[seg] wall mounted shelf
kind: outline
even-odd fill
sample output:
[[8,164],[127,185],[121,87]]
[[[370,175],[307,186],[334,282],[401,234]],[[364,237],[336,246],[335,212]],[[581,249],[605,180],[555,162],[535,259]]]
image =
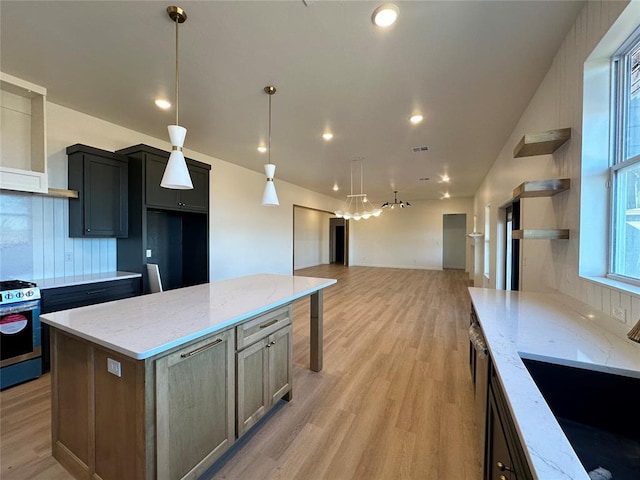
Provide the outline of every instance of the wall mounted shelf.
[[528,181],[524,182],[513,190],[513,200],[516,200],[520,198],[543,197],[549,197],[570,189],[571,179],[552,179],[550,180],[544,180]]
[[570,231],[567,229],[524,229],[520,230],[516,230],[512,231],[512,239],[529,240],[539,240],[548,239],[552,240],[559,239],[570,239]]
[[[569,190],[571,183],[570,179],[552,179],[546,180],[525,181],[513,190],[513,197],[512,201],[517,201],[524,198],[550,197],[562,192]],[[570,232],[568,229],[521,229],[512,231],[512,238],[522,240],[535,240],[548,239],[552,240],[559,239],[570,239]]]
[[571,128],[563,128],[537,133],[524,135],[518,144],[514,149],[513,154],[514,158],[542,155],[550,154],[554,152],[568,140],[571,138]]

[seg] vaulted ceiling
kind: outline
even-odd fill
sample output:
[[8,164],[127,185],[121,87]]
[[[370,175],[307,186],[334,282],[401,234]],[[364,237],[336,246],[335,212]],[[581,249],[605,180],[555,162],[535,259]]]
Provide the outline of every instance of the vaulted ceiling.
[[[188,20],[180,26],[180,124],[187,128],[186,148],[261,172],[267,156],[257,151],[257,146],[268,141],[268,97],[262,89],[268,84],[278,87],[272,103],[272,161],[278,166],[275,177],[341,199],[350,190],[350,169],[355,159],[363,159],[364,189],[374,203],[393,199],[393,189],[403,201],[440,198],[447,190],[453,198],[473,195],[547,71],[558,48],[585,2],[579,1],[399,1],[398,23],[384,30],[373,25],[370,14],[383,2],[306,0],[274,1],[188,1],[176,3],[186,11]],[[159,110],[153,100],[161,95],[173,101],[175,57],[175,26],[166,13],[167,1],[0,1],[0,70],[47,88],[50,101],[167,141],[166,125],[174,122],[174,112]],[[360,162],[355,162],[354,191],[360,190]],[[425,119],[416,126],[407,121],[413,113],[421,113]],[[327,130],[335,135],[329,142],[321,137]],[[439,182],[445,174],[451,178],[450,185]],[[416,146],[428,146],[429,150],[413,153]]]

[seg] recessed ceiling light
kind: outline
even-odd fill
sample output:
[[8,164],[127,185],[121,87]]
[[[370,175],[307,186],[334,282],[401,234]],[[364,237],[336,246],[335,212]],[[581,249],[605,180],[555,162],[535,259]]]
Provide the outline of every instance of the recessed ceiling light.
[[155,105],[160,108],[166,110],[170,108],[171,108],[171,103],[168,101],[164,99],[156,99],[155,101]]
[[450,182],[450,177],[446,174],[445,174],[441,176],[441,182],[446,183]]
[[263,145],[261,145],[257,147],[257,150],[261,153],[266,153],[267,151],[267,147]]
[[424,118],[423,116],[419,114],[415,114],[410,117],[410,122],[414,124],[418,124],[418,123],[422,122],[423,118]]
[[372,15],[372,21],[376,26],[383,27],[387,27],[393,24],[396,20],[398,16],[399,11],[398,7],[394,4],[388,3],[389,4],[384,4],[375,9]]
[[339,189],[338,185],[336,184],[338,183],[334,184],[333,189],[332,187],[333,191],[338,191]]
[[443,198],[447,199],[451,197],[450,196],[449,192],[445,192],[443,196]]
[[332,139],[333,138],[333,134],[329,132],[327,132],[322,135],[322,137],[327,141]]

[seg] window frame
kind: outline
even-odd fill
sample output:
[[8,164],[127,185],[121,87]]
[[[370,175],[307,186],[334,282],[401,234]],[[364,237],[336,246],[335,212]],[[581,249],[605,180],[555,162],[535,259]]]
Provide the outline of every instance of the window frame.
[[617,209],[618,195],[616,176],[621,170],[636,166],[640,163],[640,153],[627,158],[627,126],[629,114],[629,99],[627,95],[629,89],[628,74],[631,67],[631,56],[635,53],[640,51],[640,26],[626,39],[612,57],[611,64],[611,124],[610,161],[608,177],[609,197],[609,229],[608,242],[607,277],[615,280],[634,285],[640,285],[640,276],[636,278],[616,272],[616,243],[617,236],[616,227],[618,223],[619,213]]

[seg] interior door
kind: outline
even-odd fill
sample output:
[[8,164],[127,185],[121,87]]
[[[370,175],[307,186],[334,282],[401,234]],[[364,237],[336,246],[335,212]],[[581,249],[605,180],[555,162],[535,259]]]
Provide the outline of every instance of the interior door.
[[449,269],[464,270],[466,266],[466,214],[443,214],[443,269]]

